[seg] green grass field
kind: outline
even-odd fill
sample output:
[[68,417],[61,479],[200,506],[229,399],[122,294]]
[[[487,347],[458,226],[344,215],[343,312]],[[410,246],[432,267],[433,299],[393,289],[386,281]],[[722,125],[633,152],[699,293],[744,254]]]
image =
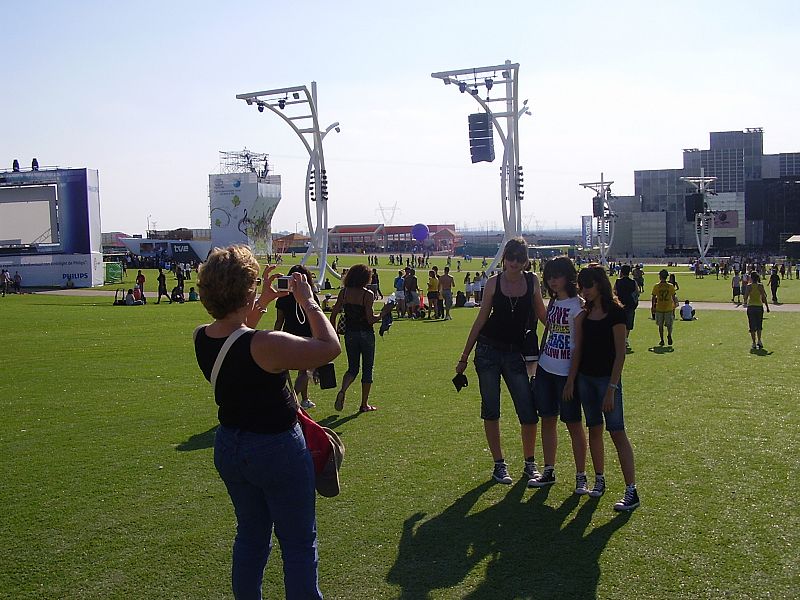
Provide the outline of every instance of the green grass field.
[[[658,350],[656,326],[640,310],[624,372],[626,420],[635,451],[642,506],[631,515],[616,515],[611,508],[624,488],[611,443],[607,441],[609,493],[597,501],[571,495],[574,470],[565,429],[560,427],[559,482],[549,490],[529,491],[521,478],[513,487],[489,484],[491,461],[483,438],[476,376],[469,369],[470,386],[457,394],[449,381],[476,310],[457,309],[451,322],[398,321],[378,345],[372,401],[380,411],[358,416],[352,391],[342,414],[333,412],[334,391],[312,388],[313,416],[338,431],[347,445],[340,497],[318,500],[321,587],[327,599],[424,598],[796,598],[799,573],[800,516],[791,487],[800,475],[797,458],[800,437],[798,351],[799,313],[772,313],[765,318],[765,352],[751,353],[744,311],[704,311],[697,322],[676,324],[674,352]],[[235,529],[230,500],[211,463],[216,413],[210,388],[195,365],[191,329],[208,319],[200,304],[112,308],[109,298],[26,295],[0,299],[3,330],[2,456],[0,598],[229,598],[230,547]],[[511,401],[503,392],[503,445],[512,473],[521,474],[522,458]],[[278,545],[266,572],[265,597],[283,597]],[[681,288],[707,290],[709,300],[728,283],[680,275]],[[271,306],[261,325],[270,326],[276,314]],[[800,283],[792,280],[781,289],[797,293]],[[335,365],[339,380],[345,369],[344,356]]]

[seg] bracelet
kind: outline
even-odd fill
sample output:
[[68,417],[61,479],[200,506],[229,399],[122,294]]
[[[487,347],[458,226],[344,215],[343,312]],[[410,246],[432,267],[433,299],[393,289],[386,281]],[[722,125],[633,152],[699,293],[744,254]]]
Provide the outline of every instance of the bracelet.
[[266,313],[267,309],[264,307],[256,300],[254,304],[254,307],[262,314]]
[[608,386],[609,389],[617,390],[619,389],[619,385],[617,384],[609,383]]

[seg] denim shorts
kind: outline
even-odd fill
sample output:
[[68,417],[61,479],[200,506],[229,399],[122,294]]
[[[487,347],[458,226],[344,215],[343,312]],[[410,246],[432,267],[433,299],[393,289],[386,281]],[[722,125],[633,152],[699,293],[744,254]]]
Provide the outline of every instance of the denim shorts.
[[532,384],[534,403],[539,416],[543,418],[548,417],[560,416],[562,423],[581,422],[581,406],[578,391],[576,386],[573,393],[573,399],[566,403],[562,398],[563,391],[567,380],[567,376],[555,375],[543,369],[541,365],[537,365],[536,374]]
[[606,413],[602,411],[603,400],[610,381],[610,376],[597,377],[585,375],[579,373],[577,379],[577,386],[585,414],[587,427],[602,425],[604,420],[608,431],[624,431],[624,424],[622,386],[622,381],[619,382],[619,386],[614,395],[614,407],[611,412]]
[[538,417],[534,408],[526,367],[520,352],[499,350],[479,341],[476,346],[474,363],[478,377],[481,397],[481,418],[485,420],[498,420],[500,416],[500,385],[501,375],[505,382],[512,399],[518,419],[521,424],[534,424],[538,422]]

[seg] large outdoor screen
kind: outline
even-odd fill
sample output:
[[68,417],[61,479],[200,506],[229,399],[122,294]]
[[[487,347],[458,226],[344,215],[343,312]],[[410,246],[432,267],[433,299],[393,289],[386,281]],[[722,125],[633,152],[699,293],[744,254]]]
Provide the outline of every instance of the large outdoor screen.
[[55,185],[43,186],[0,188],[0,245],[41,245],[58,243],[58,230],[56,212],[56,189]]

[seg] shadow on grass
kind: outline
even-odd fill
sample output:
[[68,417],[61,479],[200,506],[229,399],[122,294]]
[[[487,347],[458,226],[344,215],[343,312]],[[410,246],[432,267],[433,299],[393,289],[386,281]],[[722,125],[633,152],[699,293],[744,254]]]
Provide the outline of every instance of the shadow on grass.
[[[549,490],[541,490],[525,498],[526,483],[520,480],[500,502],[477,513],[470,512],[482,494],[495,484],[487,482],[470,491],[440,514],[427,520],[420,511],[404,521],[397,560],[388,573],[387,581],[402,587],[400,598],[404,600],[426,600],[434,590],[444,590],[459,585],[483,561],[488,560],[485,577],[463,598],[487,600],[516,597],[567,598],[594,598],[600,574],[599,558],[613,533],[627,522],[631,515],[622,513],[586,534],[599,499],[589,499],[581,503],[579,496],[571,495],[557,509],[544,504]],[[572,520],[567,518],[580,505]],[[611,510],[605,502],[603,510]]]
[[765,349],[761,348],[763,349],[751,349],[750,352],[751,355],[762,356],[769,356],[773,354],[773,351],[769,351]]
[[192,435],[189,439],[181,443],[176,446],[176,451],[192,451],[210,448],[214,446],[214,438],[217,427],[217,424],[208,430],[202,433]]
[[318,424],[324,427],[327,427],[334,430],[339,426],[344,424],[358,417],[361,413],[357,412],[348,416],[330,415],[318,421]]
[[654,346],[649,348],[648,347],[648,351],[656,354],[665,354],[669,353],[674,352],[674,348],[671,346]]

